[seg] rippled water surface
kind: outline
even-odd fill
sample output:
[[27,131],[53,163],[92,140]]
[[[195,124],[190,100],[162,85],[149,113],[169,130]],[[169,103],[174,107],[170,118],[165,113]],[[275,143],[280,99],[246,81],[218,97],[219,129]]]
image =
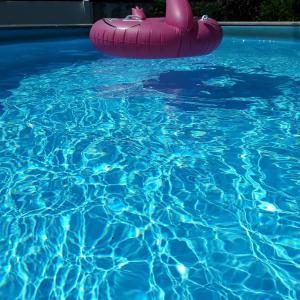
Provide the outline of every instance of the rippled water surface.
[[131,60],[106,57],[93,50],[88,39],[7,45],[0,47],[0,262],[0,299],[128,299],[132,300],[165,299],[300,299],[300,42],[247,40],[226,37],[221,47],[210,56],[170,60]]

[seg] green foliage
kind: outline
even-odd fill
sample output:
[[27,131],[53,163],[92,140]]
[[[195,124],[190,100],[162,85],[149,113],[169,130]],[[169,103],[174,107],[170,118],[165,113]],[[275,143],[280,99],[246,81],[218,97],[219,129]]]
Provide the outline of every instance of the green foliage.
[[166,1],[164,0],[155,0],[151,10],[150,9],[150,14],[153,16],[157,17],[161,17],[165,15],[166,7]]
[[222,7],[218,3],[201,1],[199,2],[197,2],[193,3],[192,8],[193,6],[193,11],[194,15],[198,16],[207,15],[211,17],[216,19],[220,19],[223,16],[222,11]]
[[[207,1],[203,0],[199,1],[195,0],[194,1],[190,0],[193,9],[194,15],[199,16],[206,14],[216,19],[224,21],[295,21],[300,20],[300,0],[225,0]],[[156,16],[165,16],[165,6],[166,0],[155,0],[152,8],[151,15]]]
[[[209,2],[203,1],[191,1],[192,6],[194,15],[197,16],[201,16],[206,14],[212,17],[217,18],[222,15],[220,11],[221,7],[218,3]],[[160,17],[165,15],[166,7],[166,0],[155,0],[151,11],[150,12],[151,15],[156,16],[160,16]]]
[[[285,20],[295,21],[300,19],[300,14],[299,9],[300,5],[298,0],[265,0],[261,3],[260,8],[260,16],[262,20],[270,20],[287,21]],[[298,12],[297,14],[297,10],[298,8]]]
[[219,1],[219,2],[222,7],[223,17],[222,15],[222,20],[227,21],[247,21],[251,20],[255,21],[258,20],[259,16],[259,6],[262,0],[222,0],[224,1]]

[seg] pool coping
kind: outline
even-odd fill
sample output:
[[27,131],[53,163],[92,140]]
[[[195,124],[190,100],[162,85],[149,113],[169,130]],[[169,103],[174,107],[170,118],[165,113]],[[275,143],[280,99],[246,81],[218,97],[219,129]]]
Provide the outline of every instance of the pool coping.
[[267,21],[257,22],[225,22],[219,21],[220,25],[225,26],[297,26],[295,27],[300,26],[300,22],[277,22],[271,21],[265,22]]
[[[0,25],[0,29],[32,29],[37,28],[35,29],[42,28],[73,28],[90,27],[94,24],[90,23],[85,23],[87,24],[18,24],[4,25]],[[276,26],[293,26],[300,27],[300,22],[277,22],[269,21],[255,22],[251,21],[247,22],[233,21],[221,21],[218,23],[222,26]]]
[[53,28],[51,29],[60,28],[83,28],[90,27],[94,24],[86,23],[88,24],[20,24],[4,25],[0,25],[0,29],[44,29]]

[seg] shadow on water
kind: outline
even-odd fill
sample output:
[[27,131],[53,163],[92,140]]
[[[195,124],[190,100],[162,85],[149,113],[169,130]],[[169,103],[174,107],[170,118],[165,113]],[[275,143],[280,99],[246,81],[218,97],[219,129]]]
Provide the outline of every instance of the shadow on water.
[[2,61],[0,65],[0,114],[3,113],[3,105],[1,105],[1,99],[8,98],[11,94],[11,90],[17,88],[22,80],[28,76],[45,72],[48,72],[52,70],[74,64],[79,65],[105,58],[102,54],[92,48],[88,39],[84,39],[76,41],[63,43],[42,43],[18,44],[0,47],[0,54]]
[[143,83],[145,88],[149,88],[171,95],[167,101],[168,105],[174,106],[187,111],[195,111],[204,107],[213,107],[227,109],[234,109],[243,110],[248,108],[255,98],[267,99],[272,99],[282,94],[282,86],[291,85],[295,86],[300,84],[287,76],[273,76],[266,74],[248,73],[240,72],[233,68],[221,66],[216,66],[212,67],[205,67],[201,69],[188,71],[171,71],[160,74],[158,79],[147,80]]

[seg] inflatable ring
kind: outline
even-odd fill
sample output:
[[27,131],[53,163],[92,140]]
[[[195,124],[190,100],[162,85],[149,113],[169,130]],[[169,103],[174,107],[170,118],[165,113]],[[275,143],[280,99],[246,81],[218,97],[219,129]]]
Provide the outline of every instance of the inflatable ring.
[[193,17],[192,10],[188,0],[166,0],[166,18],[146,18],[143,9],[137,7],[132,9],[132,14],[123,19],[107,18],[97,21],[92,27],[90,33],[90,38],[95,47],[100,51],[115,56],[137,58],[171,58],[203,55],[208,54],[218,47],[222,40],[223,35],[222,30],[218,23],[214,20],[205,16],[201,18]]

